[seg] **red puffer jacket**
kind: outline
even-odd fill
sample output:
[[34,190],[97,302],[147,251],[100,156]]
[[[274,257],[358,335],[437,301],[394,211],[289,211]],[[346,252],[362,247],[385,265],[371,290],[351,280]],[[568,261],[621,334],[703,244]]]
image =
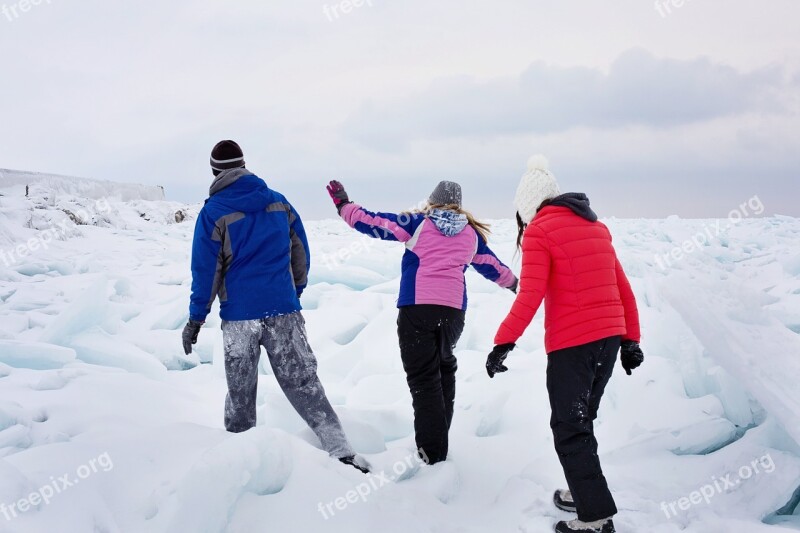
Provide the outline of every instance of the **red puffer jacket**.
[[545,300],[545,346],[547,353],[617,335],[626,340],[640,341],[640,330],[638,312],[633,291],[613,248],[610,232],[603,223],[590,221],[576,214],[569,207],[549,206],[542,208],[524,232],[520,291],[509,314],[500,327],[495,338],[495,344],[516,343],[531,322],[543,299]]

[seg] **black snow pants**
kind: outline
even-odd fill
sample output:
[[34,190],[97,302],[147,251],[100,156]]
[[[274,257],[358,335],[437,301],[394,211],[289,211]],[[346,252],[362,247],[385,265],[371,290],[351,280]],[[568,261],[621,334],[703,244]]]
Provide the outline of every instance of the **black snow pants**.
[[622,338],[615,336],[578,346],[555,351],[548,354],[547,385],[552,412],[551,423],[555,447],[561,463],[581,521],[589,522],[611,517],[618,512],[602,471],[598,455],[598,445],[594,435],[593,425],[604,390],[612,374]]
[[453,416],[455,394],[457,361],[453,351],[464,329],[465,312],[459,309],[437,305],[414,305],[400,308],[398,320],[398,334],[402,360],[412,398],[416,445],[430,465],[446,460],[448,452],[448,434]]
[[225,425],[227,430],[236,433],[246,431],[256,425],[256,408],[259,358],[264,345],[277,381],[290,403],[318,437],[323,448],[331,455],[338,458],[351,456],[355,453],[348,441],[337,416],[328,400],[324,389],[317,375],[317,363],[307,339],[304,320],[300,312],[256,320],[226,321],[222,323],[228,391],[225,406]]

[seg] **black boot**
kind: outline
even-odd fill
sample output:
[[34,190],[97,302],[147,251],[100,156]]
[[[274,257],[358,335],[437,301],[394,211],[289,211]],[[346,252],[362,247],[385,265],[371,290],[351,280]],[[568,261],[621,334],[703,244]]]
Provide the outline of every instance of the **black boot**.
[[353,467],[365,474],[370,474],[370,465],[366,460],[359,456],[349,456],[347,457],[339,458],[339,461],[345,464]]
[[561,521],[556,524],[555,529],[556,533],[615,533],[615,528],[611,517],[593,522],[583,522],[579,520],[565,521]]
[[573,498],[569,490],[560,489],[555,492],[553,497],[555,506],[563,511],[575,513],[578,512]]

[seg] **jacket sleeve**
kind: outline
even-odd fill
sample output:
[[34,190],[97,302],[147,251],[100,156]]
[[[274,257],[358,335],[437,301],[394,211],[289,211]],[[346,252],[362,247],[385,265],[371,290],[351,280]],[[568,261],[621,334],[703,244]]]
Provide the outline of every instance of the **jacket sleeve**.
[[622,338],[625,340],[631,340],[640,343],[641,337],[639,315],[636,300],[632,288],[620,262],[619,259],[616,259],[616,273],[617,283],[624,309],[626,325],[626,335]]
[[530,226],[525,235],[523,242],[522,267],[519,285],[519,291],[510,312],[499,328],[494,341],[496,345],[511,343],[516,343],[530,324],[542,302],[546,293],[551,265],[551,259],[546,236],[542,230],[534,226]]
[[383,240],[405,242],[411,240],[417,222],[421,217],[407,213],[398,214],[384,213],[373,213],[354,203],[349,203],[342,208],[341,216],[349,226],[366,235]]
[[189,314],[191,319],[204,322],[217,295],[222,273],[222,269],[220,253],[223,236],[215,223],[202,209],[196,223],[193,241],[191,262],[192,282]]
[[478,240],[478,245],[476,254],[473,258],[471,264],[475,270],[487,279],[498,284],[501,288],[512,288],[518,280],[509,267],[502,263],[490,248],[482,236],[476,232]]
[[301,296],[308,283],[308,277],[310,269],[310,250],[305,230],[301,219],[299,215],[291,205],[288,204],[291,245],[291,260],[292,272],[298,297]]

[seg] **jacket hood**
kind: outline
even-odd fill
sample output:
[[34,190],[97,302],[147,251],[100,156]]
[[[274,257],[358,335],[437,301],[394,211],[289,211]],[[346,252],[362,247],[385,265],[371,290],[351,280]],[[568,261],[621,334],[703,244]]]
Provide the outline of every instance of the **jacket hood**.
[[428,218],[433,222],[438,230],[444,235],[450,237],[454,236],[462,232],[469,223],[467,216],[463,214],[452,211],[435,208],[430,210],[427,214]]
[[221,172],[214,181],[210,189],[210,197],[207,201],[212,201],[232,210],[243,212],[254,212],[266,209],[270,202],[270,191],[265,182],[244,168],[239,168]]
[[565,193],[543,203],[542,209],[549,206],[560,207],[565,207],[569,209],[579,216],[591,222],[595,222],[599,219],[595,212],[591,209],[589,198],[583,193]]
[[233,183],[243,176],[253,174],[243,167],[238,167],[238,168],[221,171],[215,178],[210,187],[209,192],[209,196],[212,196]]

